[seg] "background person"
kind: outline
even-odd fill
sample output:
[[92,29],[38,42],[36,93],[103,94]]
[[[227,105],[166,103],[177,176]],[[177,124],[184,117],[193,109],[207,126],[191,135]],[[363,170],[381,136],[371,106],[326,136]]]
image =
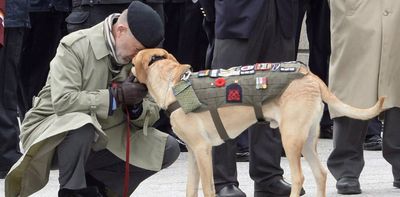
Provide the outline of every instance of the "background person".
[[[227,1],[200,1],[206,12],[206,20],[209,22],[215,20],[215,36],[213,54],[211,66],[212,69],[221,68],[228,68],[234,66],[254,64],[260,62],[271,62],[292,61],[296,59],[295,48],[295,33],[297,22],[297,5],[295,1],[283,0],[263,0],[241,1],[231,0]],[[271,129],[268,122],[259,122],[249,128],[250,146],[250,176],[254,181],[254,197],[269,196],[289,196],[291,188],[289,184],[282,178],[283,170],[280,165],[282,146],[278,129]],[[237,179],[236,158],[236,140],[233,139],[213,149],[214,180],[217,193],[219,197],[232,196],[238,197],[247,196],[238,188],[239,184]],[[212,26],[211,29],[206,29],[206,32],[212,32]]]
[[0,29],[2,29],[3,42],[0,46],[0,142],[0,178],[3,179],[6,175],[12,166],[21,156],[19,145],[19,134],[20,132],[17,118],[18,116],[18,102],[17,91],[19,86],[18,81],[18,75],[17,75],[20,65],[24,42],[24,36],[30,26],[29,16],[28,12],[29,6],[29,0],[0,0],[0,10],[1,20]]
[[[355,107],[365,108],[374,105],[379,96],[386,96],[385,104],[383,138],[383,157],[391,164],[394,179],[393,186],[400,188],[400,132],[400,89],[399,84],[400,68],[399,64],[400,60],[398,53],[400,49],[400,41],[398,36],[400,32],[400,1],[394,0],[372,1],[374,0],[357,1],[336,0],[330,1],[331,15],[331,41],[332,51],[330,63],[329,86],[333,93],[344,102]],[[359,177],[364,166],[363,148],[368,122],[345,117],[341,114],[330,109],[331,115],[334,121],[333,131],[333,149],[327,161],[328,168],[337,181],[336,186],[338,194],[357,194],[361,192]]]

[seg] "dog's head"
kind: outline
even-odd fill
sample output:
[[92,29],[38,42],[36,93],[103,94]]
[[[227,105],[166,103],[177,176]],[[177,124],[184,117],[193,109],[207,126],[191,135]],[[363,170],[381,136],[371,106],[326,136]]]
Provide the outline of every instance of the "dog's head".
[[177,62],[176,58],[165,50],[160,48],[155,48],[151,49],[146,49],[142,50],[133,58],[132,63],[134,66],[132,69],[133,74],[136,76],[139,82],[146,84],[147,80],[148,70],[150,66],[150,65],[153,61],[154,57],[159,57],[163,59],[168,59]]
[[[187,71],[190,71],[190,65],[184,64],[180,64],[174,57],[166,51],[162,49],[147,49],[141,51],[136,55],[132,61],[134,65],[132,69],[132,73],[136,76],[139,82],[146,85],[150,94],[160,106],[165,108],[164,103],[165,98],[167,97],[166,94],[172,94],[172,90],[171,87],[175,84],[179,82]],[[154,61],[154,57],[158,57],[159,61]]]

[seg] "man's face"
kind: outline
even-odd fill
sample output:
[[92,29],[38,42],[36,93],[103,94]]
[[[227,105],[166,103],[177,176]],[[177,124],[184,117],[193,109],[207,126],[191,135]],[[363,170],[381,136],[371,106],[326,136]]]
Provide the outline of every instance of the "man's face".
[[132,58],[141,50],[145,48],[133,35],[129,30],[129,28],[125,26],[118,26],[117,29],[117,33],[115,37],[115,47],[117,58],[119,63],[124,64],[131,62]]

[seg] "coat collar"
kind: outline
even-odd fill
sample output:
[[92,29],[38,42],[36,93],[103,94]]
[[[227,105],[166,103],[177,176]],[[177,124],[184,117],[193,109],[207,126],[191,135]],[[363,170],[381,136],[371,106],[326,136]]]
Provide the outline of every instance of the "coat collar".
[[110,54],[107,48],[105,38],[103,32],[103,23],[105,22],[103,22],[94,26],[87,31],[87,37],[89,38],[90,42],[90,44],[97,60],[98,60]]

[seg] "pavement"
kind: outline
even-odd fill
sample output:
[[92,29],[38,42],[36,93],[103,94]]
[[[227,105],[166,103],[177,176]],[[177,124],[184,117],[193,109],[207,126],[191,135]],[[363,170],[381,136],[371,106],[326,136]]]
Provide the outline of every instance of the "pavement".
[[[187,160],[188,154],[185,152],[181,154],[176,162],[168,168],[163,170],[144,181],[131,196],[134,197],[181,197],[185,196],[185,192],[187,172]],[[381,151],[364,151],[365,166],[360,178],[361,188],[363,192],[359,195],[346,195],[348,196],[371,197],[396,197],[400,196],[400,189],[396,189],[392,185],[393,180],[391,170],[391,166],[383,159]],[[253,182],[249,176],[248,170],[249,166],[249,162],[239,162],[237,165],[240,187],[249,197],[253,197]],[[31,196],[33,197],[53,197],[57,196],[58,186],[58,171],[51,171],[50,175],[49,182],[43,189]],[[316,196],[316,185],[311,170],[306,161],[302,158],[302,167],[305,178],[304,188],[306,191],[306,197],[312,197]],[[321,160],[326,168],[326,161],[332,149],[332,140],[326,139],[320,139],[318,146],[318,150]],[[328,173],[327,188],[327,197],[343,196],[336,193],[335,181],[332,175]],[[284,178],[290,182],[290,172],[287,159],[283,157],[281,163],[285,173]],[[0,182],[0,196],[4,196],[4,178]],[[203,196],[200,187],[199,196]]]

